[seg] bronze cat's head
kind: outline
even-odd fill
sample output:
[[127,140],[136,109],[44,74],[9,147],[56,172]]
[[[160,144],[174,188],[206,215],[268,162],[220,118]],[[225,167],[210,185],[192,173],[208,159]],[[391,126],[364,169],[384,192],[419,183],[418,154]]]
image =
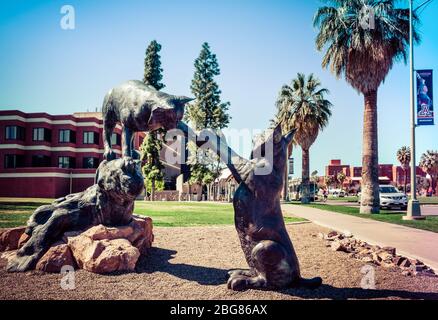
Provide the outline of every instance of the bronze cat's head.
[[125,198],[134,199],[142,192],[144,185],[143,177],[140,170],[140,162],[129,157],[125,157],[110,161],[104,160],[99,166],[97,170],[97,177],[96,181],[101,191],[109,195],[113,198],[124,200]]
[[148,124],[149,130],[153,131],[161,128],[167,130],[176,129],[177,125],[182,119],[184,115],[184,111],[185,105],[194,99],[182,96],[173,96],[167,100],[165,105],[157,105],[153,106]]

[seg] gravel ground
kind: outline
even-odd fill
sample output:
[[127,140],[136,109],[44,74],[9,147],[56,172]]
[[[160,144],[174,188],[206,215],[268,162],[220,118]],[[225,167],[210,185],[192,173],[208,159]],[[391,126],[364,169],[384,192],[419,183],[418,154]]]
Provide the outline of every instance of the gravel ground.
[[76,290],[63,290],[60,286],[61,275],[57,274],[45,274],[35,271],[18,274],[11,274],[4,271],[5,260],[0,260],[0,299],[180,299],[349,299],[438,299],[438,278],[422,277],[404,277],[399,270],[389,270],[377,266],[375,270],[375,280],[376,290],[361,290],[362,268],[365,264],[339,252],[333,252],[319,239],[313,236],[319,232],[326,232],[328,230],[310,223],[287,225],[300,261],[303,277],[322,276],[324,284],[318,290],[294,289],[275,291],[251,290],[244,292],[232,292],[226,288],[226,276],[229,269],[247,267],[234,228],[230,226],[216,227],[154,228],[155,238],[154,247],[148,256],[140,259],[137,272],[108,275],[99,275],[80,270],[75,273]]

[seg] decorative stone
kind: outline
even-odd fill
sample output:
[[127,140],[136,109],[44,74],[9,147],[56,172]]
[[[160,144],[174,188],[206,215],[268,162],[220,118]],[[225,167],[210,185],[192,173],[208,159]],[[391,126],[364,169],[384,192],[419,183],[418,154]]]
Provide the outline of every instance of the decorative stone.
[[347,251],[345,247],[342,243],[341,241],[337,240],[336,240],[331,243],[331,249],[334,251]]
[[396,248],[392,247],[383,247],[382,250],[385,250],[383,251],[387,252],[393,256],[397,255],[396,254]]
[[384,251],[381,251],[377,253],[377,254],[381,260],[389,262],[389,260],[392,264],[393,255],[388,252]]
[[59,273],[62,267],[66,265],[70,266],[75,267],[76,264],[70,249],[68,245],[64,243],[56,243],[48,250],[38,262],[36,266],[36,270],[53,273]]
[[23,233],[20,238],[18,242],[18,249],[24,246],[25,243],[29,240],[30,236],[28,235],[29,234]]
[[98,225],[91,228],[82,233],[82,235],[88,237],[92,240],[109,240],[125,238],[129,237],[134,233],[134,229],[130,226],[114,227],[107,227],[102,225]]
[[146,217],[134,216],[132,221],[129,226],[133,229],[133,233],[126,238],[131,242],[131,244],[139,250],[141,254],[147,254],[149,249],[150,249],[154,240],[153,227],[153,223],[151,217]]
[[8,262],[14,258],[15,258],[16,252],[16,250],[12,250],[14,251],[7,251],[3,252],[0,254],[0,258],[3,259],[7,260]]
[[140,255],[139,250],[131,245],[129,241],[125,239],[103,240],[98,240],[94,241],[87,236],[83,235],[79,235],[79,236],[67,239],[69,240],[68,244],[79,267],[85,270],[96,273],[108,273],[116,271],[133,271]]
[[4,229],[0,230],[0,252],[5,251],[16,250],[18,247],[19,240],[26,228],[27,227],[15,227],[17,228],[12,228]]

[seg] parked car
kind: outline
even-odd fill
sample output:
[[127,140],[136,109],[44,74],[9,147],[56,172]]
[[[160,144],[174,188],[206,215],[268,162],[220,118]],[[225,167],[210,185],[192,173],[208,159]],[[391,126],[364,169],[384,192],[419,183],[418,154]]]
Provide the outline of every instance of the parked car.
[[[406,211],[408,203],[408,199],[407,195],[401,192],[391,185],[379,185],[380,199],[380,208],[400,208]],[[360,204],[361,193],[358,193],[358,201]]]
[[344,197],[346,196],[345,191],[344,191],[340,189],[330,189],[329,191],[329,195],[335,197]]

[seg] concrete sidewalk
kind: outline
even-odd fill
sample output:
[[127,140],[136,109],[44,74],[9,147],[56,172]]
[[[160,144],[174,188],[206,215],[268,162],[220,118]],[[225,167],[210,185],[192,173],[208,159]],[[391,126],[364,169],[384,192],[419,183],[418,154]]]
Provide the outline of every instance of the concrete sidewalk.
[[373,220],[323,210],[299,205],[282,205],[284,215],[290,214],[307,219],[319,225],[341,232],[349,231],[357,238],[373,245],[396,247],[398,253],[405,256],[423,261],[427,265],[438,272],[438,233],[431,232]]

